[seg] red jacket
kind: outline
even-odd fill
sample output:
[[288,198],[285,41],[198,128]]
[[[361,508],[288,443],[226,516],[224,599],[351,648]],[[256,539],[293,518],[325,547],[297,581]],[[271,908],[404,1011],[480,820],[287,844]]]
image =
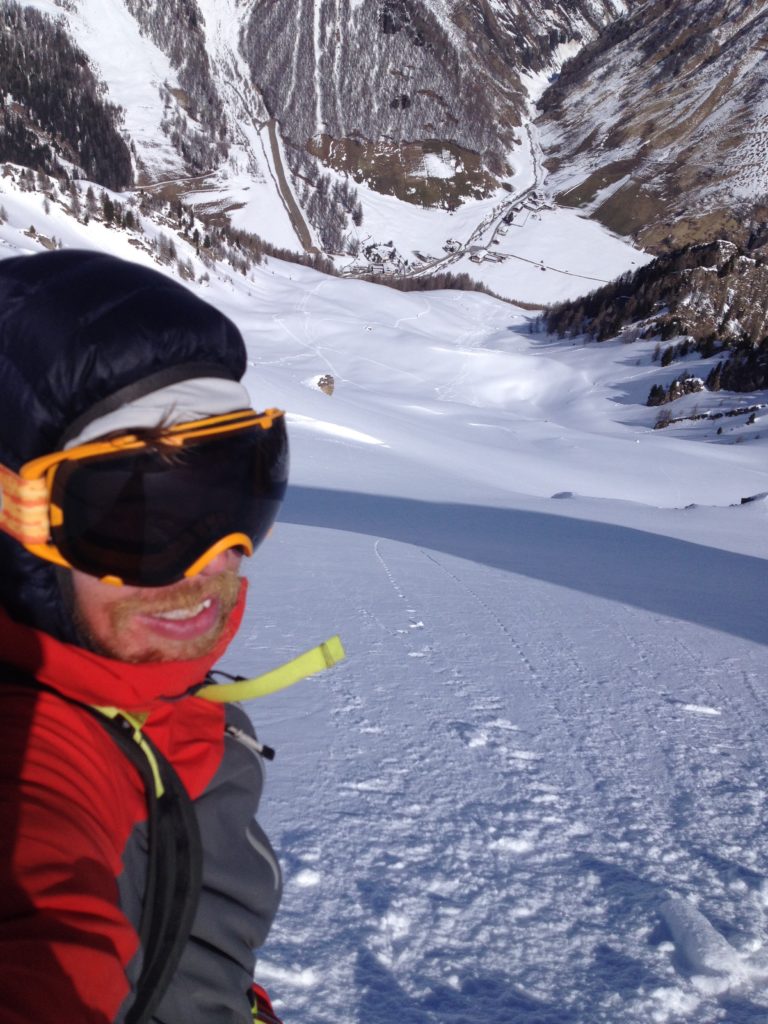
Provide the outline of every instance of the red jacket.
[[146,858],[146,798],[141,777],[100,723],[84,710],[52,694],[12,682],[18,670],[76,701],[150,713],[143,731],[172,764],[194,803],[203,842],[203,887],[193,930],[177,972],[155,1018],[169,1024],[234,1024],[251,1020],[247,994],[253,974],[253,948],[263,942],[280,899],[280,872],[268,842],[254,820],[262,783],[261,760],[224,730],[229,719],[250,732],[244,713],[185,694],[202,680],[232,638],[242,617],[244,593],[218,649],[206,658],[174,663],[131,665],[96,655],[14,622],[0,609],[0,662],[10,666],[3,678],[0,670],[0,1024],[101,1024],[123,1020],[142,961],[138,933]]

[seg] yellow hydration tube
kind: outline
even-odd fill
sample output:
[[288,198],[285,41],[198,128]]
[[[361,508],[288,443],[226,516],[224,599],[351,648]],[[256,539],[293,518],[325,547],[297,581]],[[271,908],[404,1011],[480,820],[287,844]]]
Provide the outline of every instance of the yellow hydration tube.
[[[216,703],[231,703],[266,696],[286,688],[318,672],[334,666],[347,656],[340,639],[337,635],[277,668],[252,679],[238,679],[232,683],[220,684],[206,684],[196,691],[194,695]],[[142,729],[148,717],[148,713],[129,713],[114,707],[92,705],[92,710],[117,723],[122,722],[131,728],[130,737],[142,752],[149,766],[156,796],[161,798],[165,792],[158,763],[151,745],[143,735]],[[258,744],[258,752],[270,758],[275,754]],[[246,743],[255,742],[246,736]]]
[[345,651],[338,634],[292,660],[266,673],[251,679],[240,679],[231,683],[217,683],[205,685],[195,692],[195,696],[217,703],[228,703],[264,697],[284,689],[309,676],[332,667],[346,657]]
[[128,723],[133,730],[131,737],[143,754],[149,766],[153,778],[155,793],[158,798],[162,797],[165,792],[158,763],[151,745],[147,741],[142,732],[142,728],[148,716],[144,713],[132,714],[115,707],[92,705],[93,709],[106,718],[116,722],[123,721]]

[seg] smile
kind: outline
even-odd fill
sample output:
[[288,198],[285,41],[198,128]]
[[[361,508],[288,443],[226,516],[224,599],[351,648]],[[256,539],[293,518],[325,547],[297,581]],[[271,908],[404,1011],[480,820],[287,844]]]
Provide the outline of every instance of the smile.
[[168,621],[183,621],[195,618],[211,607],[212,602],[212,598],[207,598],[198,604],[190,608],[173,609],[168,611],[160,612],[154,612],[153,617],[162,619]]

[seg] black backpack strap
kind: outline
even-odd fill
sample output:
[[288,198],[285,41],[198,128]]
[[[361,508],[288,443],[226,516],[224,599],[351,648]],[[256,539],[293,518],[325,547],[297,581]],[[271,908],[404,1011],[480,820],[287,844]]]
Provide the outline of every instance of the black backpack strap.
[[147,802],[148,850],[147,872],[139,932],[143,958],[142,970],[135,987],[135,999],[125,1018],[126,1024],[147,1024],[158,1006],[174,974],[190,934],[200,894],[202,877],[202,847],[198,824],[192,802],[174,768],[134,721],[119,711],[94,708],[66,696],[13,667],[3,665],[4,677],[10,682],[50,693],[88,713],[98,721],[138,771],[143,781]]
[[134,1002],[126,1016],[126,1024],[147,1024],[158,1006],[174,974],[190,934],[200,894],[202,875],[202,845],[197,821],[192,803],[175,770],[149,739],[120,713],[105,717],[98,709],[85,708],[100,721],[142,776],[148,805],[148,864],[140,930],[140,937],[144,956],[141,974],[137,983]]

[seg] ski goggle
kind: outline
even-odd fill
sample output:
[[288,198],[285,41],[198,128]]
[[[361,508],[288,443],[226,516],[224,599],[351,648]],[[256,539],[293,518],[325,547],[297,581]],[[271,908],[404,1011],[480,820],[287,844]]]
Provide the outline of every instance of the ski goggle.
[[288,471],[288,444],[283,412],[272,408],[262,413],[246,410],[177,425],[148,435],[125,433],[31,460],[16,473],[0,465],[0,528],[21,542],[28,551],[57,565],[80,570],[110,583],[160,587],[200,573],[220,552],[236,547],[250,555],[269,532],[285,493]]

